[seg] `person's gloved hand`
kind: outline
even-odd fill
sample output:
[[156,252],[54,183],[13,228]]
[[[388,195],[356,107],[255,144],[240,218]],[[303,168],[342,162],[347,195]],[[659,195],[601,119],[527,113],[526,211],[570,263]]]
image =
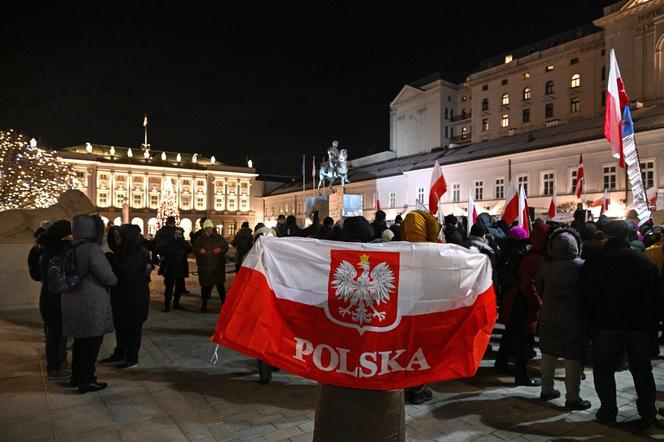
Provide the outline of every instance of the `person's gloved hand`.
[[206,254],[207,250],[203,248],[202,247],[199,251],[200,254],[202,255]]
[[220,254],[221,250],[221,248],[217,247],[218,248],[214,248],[213,251],[216,254]]

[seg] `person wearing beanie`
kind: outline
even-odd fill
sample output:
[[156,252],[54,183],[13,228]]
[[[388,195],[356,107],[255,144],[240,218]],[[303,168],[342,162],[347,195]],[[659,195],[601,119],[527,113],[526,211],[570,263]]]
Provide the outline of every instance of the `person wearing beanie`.
[[487,228],[479,221],[471,227],[470,234],[467,240],[462,243],[463,247],[479,252],[486,255],[490,259],[492,271],[492,279],[495,279],[496,275],[496,252],[488,243],[486,239]]
[[49,261],[55,256],[61,253],[71,245],[72,236],[71,223],[67,220],[61,220],[53,223],[39,236],[38,241],[41,251],[38,262],[39,279],[42,283],[39,300],[39,310],[45,325],[46,335],[45,352],[47,367],[47,374],[49,379],[63,379],[69,377],[71,373],[66,364],[67,350],[66,351],[67,339],[63,334],[61,299],[61,293],[49,291],[48,282],[48,275]]
[[385,241],[386,242],[392,241],[394,237],[394,233],[389,229],[385,229],[387,230],[384,230],[381,236],[381,240]]
[[402,215],[398,214],[395,218],[394,222],[390,228],[390,229],[394,234],[392,241],[401,241],[400,227],[403,221]]
[[609,239],[601,251],[585,261],[581,274],[581,303],[583,319],[590,325],[592,336],[592,358],[595,389],[602,404],[596,414],[597,421],[610,424],[615,423],[617,412],[615,373],[622,350],[626,349],[629,365],[637,395],[637,411],[646,427],[656,423],[656,391],[650,359],[650,334],[656,325],[656,310],[659,278],[655,264],[645,255],[631,249],[628,239],[630,228],[624,221],[608,221],[603,228]]
[[386,222],[386,214],[383,210],[379,210],[375,212],[374,221],[370,224],[374,232],[374,239],[380,239],[382,234],[384,230],[388,229]]
[[193,251],[196,257],[202,301],[201,312],[207,312],[207,305],[211,295],[213,287],[216,286],[220,298],[223,306],[226,295],[224,283],[225,283],[225,256],[229,247],[225,239],[216,230],[213,222],[209,218],[204,223],[203,233],[198,237],[193,245]]
[[317,234],[316,238],[324,240],[331,240],[333,231],[334,220],[330,216],[323,218],[323,223],[320,229]]
[[444,221],[445,222],[444,229],[444,233],[447,243],[462,245],[464,240],[464,235],[462,231],[459,226],[458,218],[452,214],[445,216]]

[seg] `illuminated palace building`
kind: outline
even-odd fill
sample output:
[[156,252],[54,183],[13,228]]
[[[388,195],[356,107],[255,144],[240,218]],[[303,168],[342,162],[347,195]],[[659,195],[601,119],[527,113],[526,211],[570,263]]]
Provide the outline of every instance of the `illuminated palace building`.
[[[444,212],[464,215],[469,192],[483,212],[501,213],[508,184],[511,180],[526,186],[529,204],[539,215],[544,214],[555,191],[560,204],[574,205],[574,189],[579,154],[583,154],[586,181],[583,201],[590,202],[600,198],[605,188],[610,192],[616,217],[629,207],[631,199],[625,204],[626,175],[610,155],[608,142],[603,138],[603,121],[610,49],[615,49],[623,80],[630,97],[645,187],[655,191],[664,183],[664,24],[664,0],[629,0],[605,7],[603,16],[585,26],[498,56],[480,63],[478,68],[454,78],[436,74],[404,86],[390,104],[390,145],[388,150],[371,156],[352,160],[346,193],[363,194],[365,214],[370,219],[377,197],[390,219],[406,209],[414,209],[416,200],[427,201],[432,167],[435,160],[440,161],[449,189],[442,199]],[[267,215],[282,213],[284,207],[294,208],[296,188],[271,193],[264,198]]]
[[232,237],[243,221],[254,221],[255,214],[252,210],[252,185],[256,176],[253,168],[229,166],[210,158],[189,154],[180,154],[152,149],[146,154],[143,150],[88,144],[57,150],[65,162],[71,163],[76,174],[76,186],[97,206],[104,221],[119,224],[123,221],[123,205],[125,210],[125,220],[140,226],[144,234],[155,234],[157,222],[156,216],[162,192],[167,186],[172,185],[177,201],[181,219],[180,224],[188,238],[191,229],[198,230],[198,220],[202,217],[210,217],[224,235]]

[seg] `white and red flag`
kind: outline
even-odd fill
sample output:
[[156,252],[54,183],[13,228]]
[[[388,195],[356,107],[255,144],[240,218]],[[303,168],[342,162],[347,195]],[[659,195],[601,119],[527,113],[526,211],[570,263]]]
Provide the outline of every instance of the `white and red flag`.
[[428,243],[353,243],[322,241],[306,238],[279,238],[262,236],[245,259],[220,313],[212,341],[298,375],[321,382],[344,387],[377,390],[399,389],[437,381],[474,376],[483,356],[496,320],[495,296],[492,285],[490,261],[485,256],[456,245]]
[[577,171],[576,182],[576,197],[580,199],[582,195],[583,191],[584,181],[584,171],[582,154],[580,154],[578,167]]
[[501,219],[509,225],[516,219],[519,213],[519,193],[516,188],[514,182],[511,180],[508,185],[506,194],[505,205]]
[[604,189],[604,194],[602,200],[602,204],[600,214],[600,216],[605,213],[608,209],[611,201],[607,189]]
[[377,192],[375,195],[375,211],[379,211],[381,210],[381,206],[379,198],[379,194]]
[[530,225],[529,212],[526,195],[525,188],[523,184],[521,184],[519,189],[518,212],[518,225],[528,232],[529,235],[531,231]]
[[553,220],[555,218],[557,211],[557,197],[555,189],[554,188],[554,192],[552,196],[547,215],[549,220]]
[[469,190],[468,195],[468,231],[470,231],[470,228],[477,222],[478,216],[474,201],[472,194],[472,190]]
[[622,122],[624,109],[629,103],[629,98],[625,90],[624,83],[616,59],[614,49],[610,49],[610,66],[606,94],[606,98],[604,128],[604,134],[611,145],[611,153],[614,158],[618,159],[620,167],[625,168],[623,144]]
[[436,159],[432,172],[429,196],[429,212],[434,216],[438,211],[439,200],[447,192],[447,185],[443,174],[442,169],[437,160]]

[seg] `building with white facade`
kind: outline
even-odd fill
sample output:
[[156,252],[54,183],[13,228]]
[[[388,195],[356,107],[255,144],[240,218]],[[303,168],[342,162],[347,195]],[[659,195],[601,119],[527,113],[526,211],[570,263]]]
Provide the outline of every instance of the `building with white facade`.
[[[442,166],[449,189],[442,199],[444,212],[465,215],[469,192],[481,210],[496,214],[502,211],[507,184],[512,180],[527,187],[529,205],[540,215],[546,212],[553,193],[557,194],[559,204],[571,207],[577,202],[574,187],[579,155],[583,154],[586,183],[582,201],[587,204],[599,199],[606,188],[612,199],[610,215],[621,216],[631,203],[624,171],[610,155],[609,144],[603,137],[603,120],[610,48],[615,49],[626,89],[631,99],[644,185],[653,192],[664,186],[664,0],[628,0],[606,7],[602,17],[587,25],[482,62],[479,67],[456,82],[436,74],[403,87],[390,104],[390,148],[384,152],[350,161],[349,183],[344,192],[364,195],[364,215],[371,219],[377,199],[390,218],[416,207],[416,199],[427,203],[432,166],[436,159]],[[264,197],[265,217],[271,221],[280,213],[304,217],[304,199],[315,191],[301,192],[294,188],[277,190]]]
[[[253,195],[252,188],[256,175],[254,168],[229,166],[213,159],[191,154],[183,154],[152,149],[146,154],[142,149],[88,144],[59,149],[57,154],[72,165],[76,175],[75,187],[82,191],[97,206],[104,221],[112,220],[117,225],[123,221],[123,207],[128,213],[127,221],[140,226],[144,234],[155,234],[157,221],[156,217],[162,193],[169,179],[177,198],[181,221],[180,226],[184,228],[186,238],[192,229],[197,231],[199,218],[204,217],[211,218],[222,234],[228,237],[233,237],[242,222],[248,221],[253,225],[257,216],[262,219],[262,201],[252,201]],[[260,212],[256,213],[254,206],[260,207]]]

